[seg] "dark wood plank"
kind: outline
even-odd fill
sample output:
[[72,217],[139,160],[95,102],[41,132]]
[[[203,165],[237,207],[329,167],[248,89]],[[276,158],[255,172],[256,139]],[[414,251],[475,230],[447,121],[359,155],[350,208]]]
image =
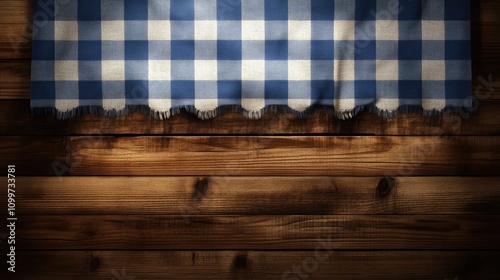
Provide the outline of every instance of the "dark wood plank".
[[[301,279],[298,275],[293,273],[293,267],[297,265],[299,274],[310,279],[378,279],[382,280],[397,279],[479,279],[483,280],[494,279],[500,274],[500,269],[496,262],[500,257],[500,252],[466,252],[462,251],[444,252],[415,251],[391,252],[364,252],[336,251],[330,252],[322,248],[315,252],[302,252],[290,251],[282,252],[250,251],[246,252],[230,251],[215,252],[207,251],[181,252],[177,251],[161,252],[130,252],[91,251],[79,252],[74,251],[64,252],[21,252],[18,257],[19,267],[15,274],[8,274],[8,279],[57,280],[78,279],[82,280],[137,279],[263,279]],[[284,274],[290,270],[293,274]]]
[[[314,250],[318,244],[318,239],[325,238],[330,239],[333,249],[352,250],[372,250],[376,249],[391,250],[417,249],[422,250],[500,250],[500,216],[495,215],[321,215],[242,216],[156,215],[94,215],[88,216],[70,215],[18,215],[16,226],[16,250],[23,250],[258,250]],[[0,247],[5,251],[7,244],[1,243]]]
[[217,134],[226,135],[251,134],[256,135],[295,134],[364,135],[447,135],[500,135],[500,101],[485,101],[480,103],[477,111],[470,115],[451,114],[438,118],[424,118],[417,114],[405,114],[393,119],[386,119],[367,112],[361,114],[350,120],[342,121],[320,109],[310,113],[305,119],[300,119],[290,113],[265,114],[262,120],[249,120],[237,112],[224,114],[216,118],[204,121],[189,113],[183,113],[175,116],[167,121],[156,119],[148,115],[140,113],[135,113],[125,118],[109,119],[94,115],[85,115],[63,121],[59,121],[53,117],[31,117],[29,100],[2,100],[0,104],[0,135],[14,135],[18,136],[84,134],[82,135],[111,134],[121,134],[136,135],[145,134],[196,135]]
[[287,176],[296,175],[378,176],[385,175],[398,176],[421,175],[457,175],[496,176],[500,166],[500,137],[324,137],[316,137],[98,137],[91,141],[88,137],[69,137],[71,151],[72,175],[180,175],[209,176],[280,175]]
[[[203,178],[180,177],[17,177],[17,215],[110,215],[114,214],[129,215],[257,215],[278,215],[385,214],[411,215],[422,214],[456,214],[460,215],[473,214],[500,214],[500,177],[406,177],[393,179],[337,177],[217,177]],[[7,201],[6,192],[0,192],[0,201]]]
[[477,137],[473,136],[435,137],[374,137],[370,136],[346,137],[339,136],[253,137],[228,136],[156,137],[143,136],[139,137],[77,136],[73,137],[2,137],[0,145],[0,165],[17,164],[19,170],[18,175],[166,175],[209,176],[290,176],[385,176],[454,176],[458,175],[481,176],[496,176],[500,166],[500,137],[492,136]]

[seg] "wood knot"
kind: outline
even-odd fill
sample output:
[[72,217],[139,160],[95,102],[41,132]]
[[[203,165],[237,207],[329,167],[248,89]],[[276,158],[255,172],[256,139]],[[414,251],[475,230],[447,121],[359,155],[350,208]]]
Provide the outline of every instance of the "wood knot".
[[88,268],[90,272],[94,272],[98,270],[100,266],[100,259],[97,257],[92,257],[90,260],[89,265],[88,263]]
[[233,268],[236,269],[246,269],[247,267],[247,259],[246,255],[242,254],[236,255],[233,261]]
[[194,188],[192,199],[195,200],[199,201],[204,197],[206,197],[208,189],[209,182],[208,178],[201,178],[203,179],[199,179],[195,185]]
[[384,198],[388,196],[392,191],[395,186],[395,179],[391,177],[387,177],[387,176],[380,180],[376,190],[378,199],[379,198]]

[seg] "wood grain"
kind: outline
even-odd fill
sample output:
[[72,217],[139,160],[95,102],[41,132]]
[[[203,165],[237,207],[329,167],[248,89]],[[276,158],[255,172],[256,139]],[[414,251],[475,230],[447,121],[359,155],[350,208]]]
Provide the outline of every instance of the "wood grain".
[[500,272],[497,261],[500,257],[499,252],[466,252],[462,251],[444,252],[414,251],[388,252],[362,252],[340,251],[329,252],[323,250],[316,252],[281,251],[275,252],[249,251],[204,251],[182,252],[177,251],[159,252],[123,251],[119,252],[101,251],[37,252],[24,252],[18,257],[21,264],[31,264],[10,275],[12,280],[21,279],[40,280],[44,279],[57,280],[78,279],[82,280],[137,279],[189,279],[193,280],[204,279],[281,279],[296,280],[301,278],[294,274],[282,276],[286,271],[293,271],[293,266],[300,267],[299,273],[312,279],[378,279],[382,280],[397,279],[479,279],[483,280],[496,279]]
[[189,113],[178,114],[167,121],[158,120],[148,115],[140,113],[135,113],[125,118],[107,119],[94,115],[85,115],[63,121],[58,120],[52,117],[31,117],[29,101],[25,100],[2,100],[0,104],[0,135],[34,136],[45,135],[66,135],[70,134],[89,135],[103,134],[152,135],[161,134],[178,135],[259,135],[263,136],[274,135],[306,135],[317,134],[340,135],[413,135],[417,136],[462,135],[500,135],[500,101],[486,101],[479,103],[478,109],[470,115],[451,114],[438,118],[424,118],[417,114],[404,114],[392,119],[386,119],[367,112],[361,114],[350,120],[342,121],[320,109],[313,111],[303,120],[290,113],[265,114],[262,120],[249,120],[237,112],[224,114],[216,118],[204,121]]
[[[358,214],[369,215],[392,214],[403,215],[434,214],[438,215],[449,214],[464,215],[469,214],[500,215],[500,181],[498,177],[406,177],[390,179],[375,177],[360,178],[348,177],[213,177],[207,178],[183,177],[18,177],[16,194],[17,200],[17,215],[172,215],[306,215]],[[0,192],[0,201],[7,201],[6,192]]]
[[[89,216],[71,215],[18,215],[18,222],[16,226],[16,250],[255,250],[314,250],[320,241],[324,240],[337,250],[377,250],[405,250],[409,249],[430,250],[500,250],[500,216],[496,215],[315,215],[291,215],[269,216],[254,215],[238,216],[206,216],[186,215],[94,215]],[[6,250],[7,243],[1,243],[0,248]]]

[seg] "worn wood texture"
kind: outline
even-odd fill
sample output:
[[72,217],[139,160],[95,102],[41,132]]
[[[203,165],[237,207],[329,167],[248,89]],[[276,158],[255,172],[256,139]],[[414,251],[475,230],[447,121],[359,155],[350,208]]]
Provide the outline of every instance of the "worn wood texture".
[[72,136],[68,137],[4,137],[0,145],[0,152],[3,156],[0,160],[0,165],[7,165],[17,161],[19,175],[140,175],[253,176],[298,175],[331,176],[379,176],[444,175],[495,176],[500,168],[500,137],[492,136],[477,137],[473,136],[386,137],[364,136],[354,137],[330,136],[263,137],[251,136],[247,137],[235,136],[149,137]]
[[[18,250],[206,250],[314,250],[320,239],[330,240],[333,250],[407,250],[411,249],[428,250],[500,250],[500,240],[497,235],[500,230],[500,215],[308,215],[260,215],[232,216],[198,215],[186,213],[177,215],[93,215],[89,216],[73,215],[18,215],[16,242]],[[1,243],[0,247],[5,251],[7,244]]]
[[[497,261],[500,257],[499,252],[466,252],[462,251],[442,252],[429,251],[369,252],[331,251],[321,248],[316,252],[299,252],[281,251],[273,252],[251,251],[194,251],[190,252],[178,251],[159,252],[123,251],[119,252],[107,251],[25,252],[19,256],[19,263],[28,264],[8,279],[16,280],[20,279],[40,280],[44,279],[57,280],[77,279],[84,280],[106,280],[113,279],[120,280],[143,279],[188,279],[192,280],[205,279],[259,279],[263,280],[280,279],[297,280],[300,275],[309,279],[378,279],[382,280],[419,279],[476,279],[485,280],[496,279],[500,272]],[[293,273],[293,266],[298,267],[295,271],[300,274]],[[291,274],[284,274],[290,270]]]
[[143,113],[135,113],[125,118],[107,119],[94,115],[85,115],[63,121],[59,121],[52,117],[31,117],[28,100],[2,100],[0,104],[0,135],[24,135],[28,136],[76,134],[80,135],[115,134],[140,135],[166,134],[173,135],[239,135],[243,134],[267,136],[292,134],[297,135],[323,134],[334,135],[407,135],[411,136],[468,135],[500,135],[500,101],[486,101],[479,103],[478,110],[469,115],[451,114],[438,118],[424,118],[417,114],[404,114],[394,119],[386,119],[367,112],[363,113],[351,120],[341,121],[323,110],[315,110],[304,119],[299,119],[292,113],[265,114],[262,120],[250,120],[244,117],[239,113],[228,113],[213,119],[204,121],[189,113],[178,114],[167,121],[161,121]]
[[[16,190],[18,214],[23,215],[112,215],[118,213],[124,215],[255,215],[374,215],[387,214],[402,215],[435,214],[478,215],[476,214],[500,215],[500,183],[497,177],[410,177],[392,178],[370,177],[365,178],[347,177],[211,177],[205,178],[187,177],[17,177],[17,184],[21,187]],[[3,191],[0,195],[0,201],[7,201],[7,194]]]

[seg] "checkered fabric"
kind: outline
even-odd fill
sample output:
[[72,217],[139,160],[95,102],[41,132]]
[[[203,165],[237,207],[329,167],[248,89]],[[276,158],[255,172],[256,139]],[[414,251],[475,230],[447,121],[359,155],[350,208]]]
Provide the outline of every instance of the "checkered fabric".
[[249,117],[259,117],[267,107],[286,107],[300,114],[315,105],[331,108],[340,118],[347,118],[366,107],[388,117],[413,108],[431,115],[451,109],[466,109],[472,107],[470,27],[470,0],[84,0],[35,0],[32,75],[31,105],[34,113],[53,113],[62,119],[83,113],[101,113],[109,116],[122,114],[135,108],[144,108],[165,119],[183,107],[203,118],[214,117],[222,108],[238,107]]

